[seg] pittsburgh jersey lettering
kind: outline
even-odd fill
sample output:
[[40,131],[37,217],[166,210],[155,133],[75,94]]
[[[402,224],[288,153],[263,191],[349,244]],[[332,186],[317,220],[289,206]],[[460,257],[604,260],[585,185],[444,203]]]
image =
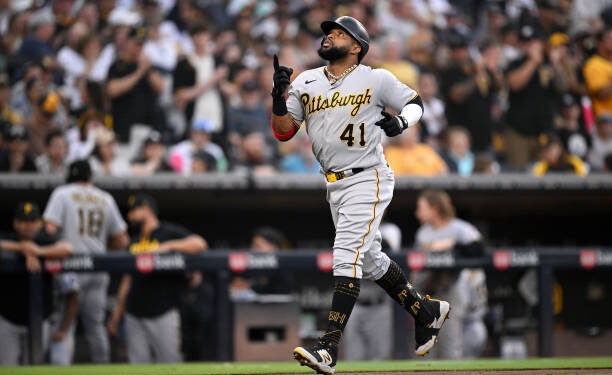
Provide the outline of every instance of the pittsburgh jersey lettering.
[[320,95],[311,97],[308,93],[303,93],[300,98],[302,105],[307,116],[320,111],[324,111],[331,108],[344,107],[350,105],[354,107],[350,113],[353,117],[357,115],[363,104],[371,104],[372,95],[370,94],[371,88],[367,88],[364,92],[357,94],[352,94],[341,96],[340,92],[336,92],[329,98],[324,98]]

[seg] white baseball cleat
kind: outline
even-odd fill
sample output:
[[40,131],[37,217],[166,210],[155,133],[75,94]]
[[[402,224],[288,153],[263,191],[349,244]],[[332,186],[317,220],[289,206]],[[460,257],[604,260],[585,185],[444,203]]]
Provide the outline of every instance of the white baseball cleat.
[[298,347],[294,349],[293,354],[294,359],[298,361],[303,366],[308,366],[317,372],[317,374],[332,375],[335,373],[335,368],[337,356],[337,349],[333,345],[320,342],[310,348]]
[[441,300],[433,299],[427,294],[426,297],[422,298],[423,306],[420,310],[415,321],[415,332],[416,348],[415,353],[419,356],[423,356],[429,352],[435,345],[439,331],[442,327],[449,315],[451,307],[449,303]]

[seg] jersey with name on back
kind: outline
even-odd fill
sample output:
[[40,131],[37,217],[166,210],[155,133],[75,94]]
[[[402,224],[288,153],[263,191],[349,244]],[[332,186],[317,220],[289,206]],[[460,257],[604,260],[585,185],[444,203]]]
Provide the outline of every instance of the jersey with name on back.
[[108,238],[125,230],[127,226],[121,215],[114,199],[110,194],[94,186],[77,184],[68,184],[56,188],[51,195],[43,216],[45,220],[53,222],[60,227],[61,238],[72,244],[75,254],[100,254],[106,252]]

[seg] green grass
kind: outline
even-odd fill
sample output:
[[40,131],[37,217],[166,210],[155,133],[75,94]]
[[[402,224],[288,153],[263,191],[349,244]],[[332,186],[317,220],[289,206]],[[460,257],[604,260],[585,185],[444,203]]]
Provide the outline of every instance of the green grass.
[[[67,367],[43,366],[12,368],[0,368],[0,375],[129,375],[210,375],[233,374],[263,374],[314,373],[310,369],[300,366],[295,362],[270,362],[248,363],[192,363],[173,365],[160,364],[156,365],[83,365]],[[513,360],[503,360],[491,359],[460,361],[436,361],[424,360],[402,361],[366,362],[340,362],[336,368],[337,373],[348,372],[405,371],[486,370],[518,370],[541,369],[585,369],[612,368],[612,357],[596,357],[594,358],[564,358]]]

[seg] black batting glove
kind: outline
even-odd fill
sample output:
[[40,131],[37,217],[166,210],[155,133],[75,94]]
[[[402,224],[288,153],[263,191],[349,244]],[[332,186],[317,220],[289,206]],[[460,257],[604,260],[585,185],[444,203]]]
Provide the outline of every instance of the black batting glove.
[[393,137],[398,135],[402,133],[408,126],[408,125],[404,118],[400,116],[393,116],[385,111],[381,112],[383,118],[375,123],[375,125],[379,126],[385,133],[388,137]]
[[279,65],[278,57],[275,53],[274,58],[274,69],[273,80],[274,86],[271,93],[272,97],[284,97],[285,93],[287,89],[290,84],[290,78],[293,73],[293,69],[288,67],[282,66]]

